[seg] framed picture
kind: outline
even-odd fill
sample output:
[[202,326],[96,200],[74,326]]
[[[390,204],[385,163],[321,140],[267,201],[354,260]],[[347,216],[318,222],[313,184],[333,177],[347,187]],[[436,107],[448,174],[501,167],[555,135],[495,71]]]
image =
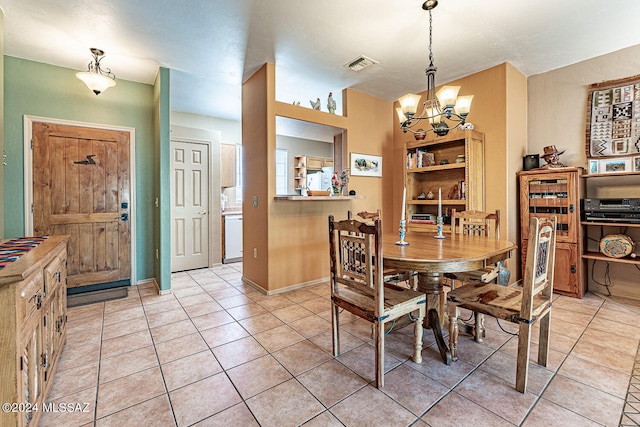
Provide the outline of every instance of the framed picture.
[[640,156],[637,156],[633,158],[633,171],[636,172],[640,172]]
[[350,153],[350,175],[355,176],[361,176],[382,177],[382,158],[381,156],[353,153]]
[[628,172],[632,171],[632,163],[631,158],[610,158],[606,159],[599,160],[599,174],[612,174],[624,172]]
[[588,173],[591,174],[597,174],[599,170],[599,160],[591,159],[589,161],[589,168]]

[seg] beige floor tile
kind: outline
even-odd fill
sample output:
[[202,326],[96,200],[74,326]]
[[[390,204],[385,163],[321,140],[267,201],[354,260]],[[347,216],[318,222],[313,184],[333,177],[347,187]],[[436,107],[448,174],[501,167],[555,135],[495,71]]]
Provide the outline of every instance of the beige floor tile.
[[93,365],[99,361],[101,342],[92,340],[76,346],[66,345],[63,347],[57,367],[57,372],[61,372],[71,368],[88,365]]
[[259,425],[247,407],[245,403],[240,403],[222,411],[217,414],[203,420],[195,424],[194,427],[218,427],[222,426],[229,427],[258,427]]
[[190,320],[184,320],[150,329],[153,340],[155,344],[192,334],[198,332]]
[[201,294],[206,294],[206,292],[199,286],[194,286],[192,287],[176,289],[172,289],[172,293],[178,298],[182,298],[196,295]]
[[321,413],[310,420],[303,424],[304,427],[343,427],[343,424],[332,414],[328,410]]
[[570,311],[560,310],[552,310],[552,323],[569,323],[583,327],[586,327],[592,319],[594,315]]
[[301,302],[300,305],[310,311],[317,314],[323,312],[330,310],[331,304],[330,299],[323,297],[316,297],[316,298],[309,300]]
[[457,393],[478,404],[514,424],[519,425],[531,408],[537,399],[535,394],[528,392],[524,394],[517,391],[514,383],[506,381],[500,378],[481,370],[476,370],[468,376],[454,389]]
[[291,374],[286,371],[272,356],[267,355],[236,367],[226,371],[229,377],[241,395],[245,400],[253,396],[292,378]]
[[[94,387],[71,394],[66,396],[62,399],[47,399],[48,404],[53,404],[54,411],[43,412],[38,427],[80,426],[93,421],[94,416],[96,396],[96,387]],[[72,404],[73,411],[55,411],[55,408],[59,408],[61,404]]]
[[202,336],[210,348],[213,348],[249,336],[249,334],[236,322],[234,322],[201,331]]
[[639,341],[636,339],[613,334],[593,328],[587,328],[585,332],[578,342],[581,343],[585,342],[602,346],[608,348],[611,352],[628,354],[633,356],[637,353]]
[[90,388],[95,389],[98,383],[98,362],[93,364],[71,368],[63,373],[56,373],[53,382],[52,387],[48,395],[48,399],[54,401],[71,394]]
[[183,297],[178,297],[180,304],[184,307],[188,307],[194,305],[211,302],[213,301],[213,298],[205,292],[202,292],[197,294],[189,296]]
[[378,425],[381,420],[385,420],[385,426],[389,427],[400,426],[406,426],[410,424],[415,420],[415,416],[381,391],[370,385],[368,385],[329,409],[345,426],[371,426]]
[[108,325],[125,321],[135,321],[143,319],[145,315],[142,305],[137,305],[120,311],[105,313],[104,318],[104,325]]
[[195,333],[160,343],[155,345],[160,363],[163,364],[196,353],[207,350],[207,346],[199,334]]
[[[557,371],[567,356],[567,354],[550,349],[549,351],[546,369],[553,371]],[[517,345],[518,341],[515,337],[499,349],[501,351],[510,354],[515,357],[517,354]],[[538,357],[538,344],[532,342],[530,345],[530,361],[537,363]]]
[[147,321],[150,328],[154,328],[160,326],[188,319],[186,312],[181,308],[178,309],[156,313],[151,314],[147,314]]
[[153,345],[152,339],[148,329],[147,329],[110,339],[102,339],[101,359],[108,358],[122,353],[127,352],[148,346]]
[[311,369],[298,376],[297,380],[302,384],[326,407],[330,407],[350,395],[361,389],[367,385],[367,381],[353,372],[336,360],[330,360],[330,361]]
[[427,412],[421,419],[430,426],[446,427],[475,426],[508,427],[512,427],[513,425],[497,415],[481,406],[455,392],[451,392]]
[[104,326],[102,333],[102,339],[106,340],[133,333],[148,330],[148,326],[145,318],[144,322],[143,320],[130,322],[130,321],[119,322]]
[[382,391],[394,400],[412,412],[414,415],[419,416],[440,399],[449,392],[448,388],[427,377],[421,373],[405,365],[401,365],[385,374],[385,384]]
[[226,298],[243,295],[242,293],[230,285],[225,282],[221,282],[209,285],[205,285],[201,286],[207,291],[207,293],[211,296],[216,300]]
[[261,426],[289,426],[299,425],[314,417],[325,409],[317,400],[294,379],[291,379],[254,397],[248,399],[246,403]]
[[212,349],[213,353],[224,369],[227,370],[239,365],[261,357],[267,355],[268,353],[253,337],[249,336],[220,346],[215,347]]
[[232,296],[225,298],[217,298],[216,300],[223,308],[227,309],[244,305],[254,302],[250,298],[244,295],[235,295],[237,296]]
[[147,370],[123,377],[113,381],[101,384],[98,389],[97,418],[101,418],[150,399],[166,393],[161,373],[159,367],[154,367]]
[[165,302],[174,301],[176,300],[176,296],[170,293],[162,295],[158,295],[157,292],[154,292],[146,295],[141,295],[141,300],[146,311],[152,305]]
[[270,313],[260,315],[244,319],[238,322],[250,333],[255,334],[284,325],[282,321]]
[[161,365],[163,375],[167,389],[171,391],[189,384],[216,374],[222,372],[222,368],[209,349],[205,351],[187,356]]
[[343,319],[345,311],[340,316],[339,322],[340,332],[346,331],[360,339],[364,341],[372,341],[373,337],[372,332],[373,332],[371,323],[366,321],[359,318],[350,322],[346,322],[347,319]]
[[556,375],[542,396],[545,399],[598,423],[612,426],[618,424],[624,404],[624,400],[613,396],[604,392],[582,384],[561,375]]
[[553,311],[559,310],[572,312],[584,314],[588,315],[592,317],[596,314],[602,305],[603,304],[587,304],[582,300],[574,298],[564,296],[560,296],[553,301]]
[[298,375],[314,367],[324,363],[333,357],[308,340],[305,340],[271,354],[292,374]]
[[297,320],[310,316],[314,315],[314,313],[299,305],[295,305],[272,311],[272,314],[277,317],[285,323],[290,323]]
[[104,303],[98,303],[96,304],[92,304],[68,308],[67,315],[70,322],[83,319],[101,319],[104,314]]
[[215,301],[212,299],[209,301],[200,303],[184,307],[184,309],[191,318],[201,316],[207,314],[218,312],[224,309]]
[[[375,356],[375,349],[374,345],[364,344],[356,348],[340,355],[337,360],[362,377],[367,381],[371,381],[375,380],[376,371]],[[384,363],[384,371],[387,372],[399,365],[402,361],[392,356],[387,352],[385,352]]]
[[237,320],[240,320],[256,316],[267,313],[267,311],[256,303],[250,303],[228,309],[227,308],[227,312]]
[[97,420],[96,427],[111,427],[134,426],[157,426],[170,427],[175,426],[174,416],[167,395],[164,394]]
[[307,301],[317,298],[317,294],[313,293],[306,289],[298,289],[286,293],[286,298],[297,303],[301,303]]
[[602,390],[617,397],[624,399],[626,395],[630,380],[630,375],[574,356],[569,356],[563,364],[558,373],[569,378],[597,389]]
[[633,324],[622,323],[618,321],[610,320],[604,317],[596,316],[589,326],[590,329],[596,329],[607,332],[614,335],[618,335],[635,339],[640,341],[640,327]]
[[151,304],[144,303],[143,305],[146,315],[153,315],[173,310],[179,309],[182,307],[178,300],[174,297],[176,296],[170,294],[161,297],[168,297],[161,301],[155,301]]
[[326,331],[331,330],[331,323],[320,317],[315,315],[312,315],[289,323],[289,326],[306,338],[310,338]]
[[129,352],[124,353],[108,358],[102,358],[100,366],[100,374],[99,383],[102,384],[158,365],[158,361],[155,350],[153,346],[148,346],[143,348]]
[[[345,331],[340,331],[339,338],[339,349],[341,355],[363,344],[364,341]],[[331,330],[310,338],[311,341],[327,353],[333,355],[333,349],[332,334]]]
[[[515,386],[517,362],[517,357],[498,350],[493,354],[481,365],[479,369],[496,376]],[[530,359],[529,364],[527,384],[527,393],[532,393],[539,396],[553,376],[553,372],[537,365],[534,359]]]
[[589,342],[580,340],[576,345],[572,353],[572,355],[616,370],[625,373],[631,372],[635,359],[634,355],[613,351],[607,347]]
[[197,329],[200,331],[235,322],[234,318],[227,313],[228,312],[224,311],[217,311],[195,317],[191,316],[191,320]]
[[522,424],[523,427],[537,427],[560,426],[570,426],[593,427],[601,426],[599,424],[551,402],[543,398],[541,398]]
[[260,298],[255,301],[261,306],[270,312],[294,305],[296,304],[293,301],[281,295],[274,296],[268,296],[265,298]]
[[274,352],[304,340],[304,337],[287,325],[283,325],[254,335],[254,337],[268,352]]
[[96,317],[87,317],[79,319],[76,319],[69,315],[68,314],[67,329],[67,335],[78,334],[86,335],[91,334],[100,334],[103,326],[103,321],[102,316]]
[[179,427],[191,425],[195,423],[242,402],[242,400],[227,377],[224,373],[220,373],[173,391],[169,393],[171,402],[177,422]]

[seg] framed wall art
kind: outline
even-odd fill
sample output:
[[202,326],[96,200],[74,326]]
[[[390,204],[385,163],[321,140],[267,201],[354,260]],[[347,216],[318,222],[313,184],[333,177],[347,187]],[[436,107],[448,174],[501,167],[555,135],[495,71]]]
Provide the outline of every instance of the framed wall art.
[[612,174],[632,171],[632,158],[608,158],[599,160],[599,174]]
[[353,153],[350,153],[350,175],[355,176],[361,176],[382,177],[382,158],[381,156]]
[[589,88],[587,110],[586,141],[586,153],[588,158],[616,157],[640,154],[640,74],[632,77],[616,80],[593,84]]
[[633,171],[636,172],[640,172],[640,156],[637,156],[633,158]]

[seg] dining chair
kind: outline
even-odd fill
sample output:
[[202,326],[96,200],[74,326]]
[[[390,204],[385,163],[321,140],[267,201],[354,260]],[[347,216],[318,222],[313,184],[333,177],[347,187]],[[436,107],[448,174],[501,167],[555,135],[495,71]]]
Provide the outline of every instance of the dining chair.
[[450,350],[453,362],[458,359],[458,320],[460,307],[480,313],[519,324],[516,378],[516,390],[526,393],[532,325],[540,321],[538,348],[538,365],[547,366],[549,349],[551,308],[553,288],[556,241],[556,217],[548,218],[540,218],[532,217],[530,221],[530,237],[528,241],[525,269],[521,287],[502,286],[497,284],[479,282],[451,290],[447,296],[447,309],[449,317]]
[[[452,208],[451,219],[451,228],[452,238],[457,234],[461,234],[483,236],[489,238],[500,239],[500,211],[498,208],[494,213],[471,210],[467,211],[457,211]],[[500,272],[507,269],[504,269],[502,260],[498,263],[488,265],[480,269],[465,272],[447,273],[444,276],[450,280],[451,289],[474,282],[484,282],[486,283],[496,281],[503,285],[507,285],[509,280],[508,276]],[[474,325],[466,325],[469,331],[473,333],[474,337],[477,342],[482,342],[484,337],[484,316],[480,313],[474,313],[475,321]],[[506,276],[506,284],[503,278]]]
[[[414,290],[417,290],[417,272],[391,268],[383,268],[383,279],[386,284],[391,284],[397,286],[408,287]],[[357,213],[356,215],[365,221],[371,223],[376,219],[382,220],[381,215],[381,210],[377,209],[375,212],[371,211],[362,211]],[[348,211],[348,219],[352,218],[351,211]]]
[[384,286],[382,269],[376,267],[382,264],[382,231],[380,218],[375,219],[372,225],[352,219],[337,221],[330,215],[329,220],[332,320],[332,334],[333,356],[340,356],[339,317],[341,308],[373,324],[374,328],[375,354],[375,381],[377,389],[384,387],[384,346],[385,336],[384,329],[386,324],[406,315],[414,322],[414,343],[413,362],[421,363],[423,324],[426,308],[426,294],[414,290],[391,286]]

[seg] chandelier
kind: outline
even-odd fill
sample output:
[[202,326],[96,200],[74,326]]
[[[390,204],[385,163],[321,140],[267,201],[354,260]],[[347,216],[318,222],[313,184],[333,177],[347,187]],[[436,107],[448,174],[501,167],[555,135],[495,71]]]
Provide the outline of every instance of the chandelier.
[[466,118],[469,113],[473,95],[465,96],[458,96],[460,86],[443,86],[436,94],[435,89],[435,76],[437,69],[434,65],[432,49],[432,16],[431,12],[438,4],[438,0],[426,0],[421,7],[429,12],[429,65],[425,70],[427,81],[426,99],[424,103],[424,108],[420,116],[416,115],[421,96],[409,93],[398,99],[400,106],[396,108],[403,132],[422,133],[427,132],[422,129],[415,130],[411,129],[420,122],[425,119],[429,121],[431,128],[437,135],[442,136],[446,135],[450,129],[448,122],[453,125],[453,129],[462,127],[465,123]]
[[88,70],[85,72],[80,72],[76,73],[76,77],[84,82],[88,88],[98,95],[111,87],[116,86],[115,76],[110,69],[101,69],[100,62],[101,58],[104,54],[104,51],[92,47],[90,50],[93,56],[93,62],[88,63]]

